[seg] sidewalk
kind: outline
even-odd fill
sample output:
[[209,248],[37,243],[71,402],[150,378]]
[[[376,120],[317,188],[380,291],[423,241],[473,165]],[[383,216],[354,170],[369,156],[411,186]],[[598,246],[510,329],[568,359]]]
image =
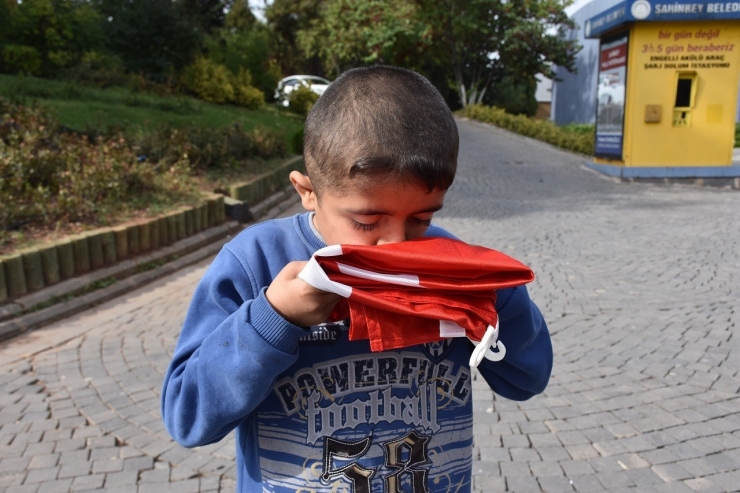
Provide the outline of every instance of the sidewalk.
[[[682,185],[622,184],[581,167],[581,158],[485,125],[460,122],[461,146],[459,173],[435,222],[468,241],[499,249],[530,265],[538,276],[528,289],[548,322],[555,352],[555,367],[546,392],[524,403],[500,399],[477,377],[473,382],[474,417],[474,493],[510,491],[710,492],[737,491],[740,484],[740,316],[736,306],[740,284],[740,192]],[[159,411],[159,390],[194,287],[210,262],[205,259],[108,302],[0,344],[0,492],[234,492],[234,438],[190,451],[174,444],[162,427]]]

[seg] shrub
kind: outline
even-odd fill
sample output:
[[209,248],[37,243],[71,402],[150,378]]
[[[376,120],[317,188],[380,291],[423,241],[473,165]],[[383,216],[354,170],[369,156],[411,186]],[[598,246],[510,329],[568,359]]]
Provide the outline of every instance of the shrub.
[[2,56],[2,60],[4,64],[9,70],[9,72],[18,74],[31,75],[37,74],[40,70],[42,62],[39,52],[34,48],[30,46],[18,45],[14,45],[10,44],[3,47]]
[[740,147],[740,123],[736,123],[735,130],[735,147]]
[[161,167],[166,167],[179,160],[182,156],[186,156],[193,172],[200,173],[224,167],[237,167],[246,168],[254,157],[270,158],[286,156],[286,146],[284,136],[275,130],[258,127],[251,131],[246,131],[241,123],[217,128],[200,127],[176,128],[164,126],[153,132],[140,134],[133,139],[136,153]]
[[291,139],[291,145],[292,149],[291,149],[294,154],[303,154],[304,132],[303,128],[295,133],[293,135]]
[[0,98],[0,194],[4,202],[0,214],[0,241],[3,232],[30,222],[41,221],[45,224],[53,224],[58,221],[84,221],[96,223],[111,214],[124,212],[128,203],[156,194],[162,194],[172,200],[187,192],[191,185],[183,179],[182,168],[190,166],[182,156],[178,167],[158,170],[147,163],[137,159],[128,142],[120,136],[92,141],[85,136],[60,132],[55,119],[42,108],[10,104]]
[[185,87],[200,98],[206,101],[214,103],[224,103],[233,101],[235,97],[235,93],[232,81],[233,77],[231,72],[223,65],[218,64],[202,56],[196,59],[193,63],[184,70],[182,82]]
[[233,80],[234,94],[235,92],[234,102],[239,105],[253,110],[258,109],[264,105],[265,99],[264,93],[255,87],[251,85],[252,80],[250,72],[243,68],[240,68],[238,73]]
[[251,74],[245,68],[240,68],[238,74],[235,75],[225,66],[203,57],[199,57],[195,62],[184,71],[182,79],[183,84],[188,90],[204,100],[215,103],[234,103],[249,109],[257,109],[264,105],[264,93],[251,85]]
[[289,95],[289,108],[296,113],[307,116],[313,106],[320,96],[307,87],[302,85],[291,91]]
[[65,76],[78,82],[84,84],[91,84],[103,88],[124,85],[127,80],[122,60],[117,56],[110,54],[97,51],[89,51],[83,54],[79,62],[76,66],[69,70]]
[[465,116],[473,119],[493,124],[502,128],[527,136],[538,139],[568,150],[593,156],[594,147],[593,125],[589,132],[584,128],[578,128],[570,131],[566,128],[559,127],[547,120],[538,120],[522,115],[512,115],[499,108],[479,105],[469,105],[461,113]]

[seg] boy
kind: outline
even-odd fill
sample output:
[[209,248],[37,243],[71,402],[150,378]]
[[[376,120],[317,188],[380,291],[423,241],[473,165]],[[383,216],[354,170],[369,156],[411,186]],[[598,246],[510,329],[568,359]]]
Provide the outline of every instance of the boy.
[[[295,171],[289,177],[309,213],[251,226],[223,248],[197,287],[165,380],[162,396],[162,415],[168,431],[182,446],[193,447],[216,442],[236,428],[238,492],[465,492],[471,490],[472,436],[471,344],[465,337],[372,354],[367,341],[348,341],[346,326],[324,323],[338,300],[336,295],[319,291],[296,277],[316,249],[333,244],[385,244],[426,236],[453,237],[441,228],[429,224],[435,211],[439,210],[456,171],[458,143],[457,126],[441,95],[424,77],[404,69],[376,66],[351,70],[339,77],[315,104],[306,122],[304,153],[308,177]],[[483,361],[478,369],[494,391],[507,398],[524,400],[545,389],[552,365],[552,350],[545,322],[523,286],[498,291],[496,306],[500,321],[500,339],[508,349],[502,362]]]

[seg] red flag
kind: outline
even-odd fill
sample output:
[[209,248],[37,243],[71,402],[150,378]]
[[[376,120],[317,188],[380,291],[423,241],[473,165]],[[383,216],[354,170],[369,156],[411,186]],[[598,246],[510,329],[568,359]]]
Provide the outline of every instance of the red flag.
[[369,339],[371,350],[378,351],[437,341],[446,337],[467,336],[473,341],[482,341],[488,327],[497,326],[498,318],[495,308],[496,290],[521,285],[532,281],[535,275],[526,265],[498,251],[446,238],[421,238],[409,241],[375,246],[341,245],[329,246],[318,251],[298,277],[320,289],[344,296],[333,313],[331,320],[350,318],[350,340]]

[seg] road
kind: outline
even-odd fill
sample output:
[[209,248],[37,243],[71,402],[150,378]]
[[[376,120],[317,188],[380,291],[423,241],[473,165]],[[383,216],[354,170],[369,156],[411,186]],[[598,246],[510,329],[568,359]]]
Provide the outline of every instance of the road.
[[[465,240],[501,250],[532,266],[537,276],[529,291],[544,313],[553,337],[556,365],[545,393],[523,403],[497,398],[478,378],[474,382],[475,424],[474,475],[476,493],[507,491],[740,491],[740,391],[737,299],[740,293],[740,192],[731,190],[683,185],[621,183],[583,168],[583,158],[479,123],[460,121],[461,151],[458,176],[436,221]],[[233,437],[215,445],[187,451],[170,441],[158,415],[160,385],[193,289],[209,263],[205,261],[96,308],[5,343],[0,348],[0,492],[233,492],[235,483]]]

